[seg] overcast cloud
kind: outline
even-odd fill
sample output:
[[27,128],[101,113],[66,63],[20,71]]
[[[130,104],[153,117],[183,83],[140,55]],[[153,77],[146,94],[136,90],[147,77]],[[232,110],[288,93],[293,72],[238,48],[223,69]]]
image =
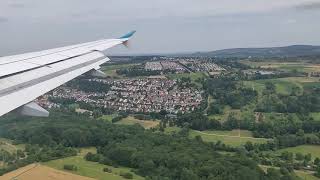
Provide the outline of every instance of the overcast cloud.
[[318,23],[320,5],[319,1],[311,0],[204,0],[197,1],[193,0],[159,0],[155,1],[149,0],[58,0],[0,0],[0,7],[0,55],[7,55],[30,51],[39,50],[104,38],[118,37],[130,30],[138,30],[137,34],[131,44],[131,48],[127,50],[121,47],[110,50],[111,54],[124,53],[157,53],[203,51],[237,47],[248,47],[279,46],[295,44],[307,44],[320,45],[320,23]]

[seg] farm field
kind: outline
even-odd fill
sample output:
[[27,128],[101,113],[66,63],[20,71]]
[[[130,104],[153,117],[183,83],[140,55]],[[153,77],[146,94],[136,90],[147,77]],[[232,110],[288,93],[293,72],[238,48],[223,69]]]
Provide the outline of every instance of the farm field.
[[[123,180],[126,179],[120,176],[120,172],[129,172],[133,174],[133,179],[136,180],[143,180],[144,178],[133,173],[130,168],[121,167],[117,168],[110,166],[103,165],[95,162],[91,162],[87,161],[83,158],[86,153],[90,151],[90,152],[94,151],[94,148],[89,148],[91,149],[86,149],[82,150],[80,154],[77,156],[60,159],[51,161],[43,164],[50,167],[51,167],[55,169],[64,171],[63,166],[66,164],[76,165],[78,169],[77,171],[73,171],[70,173],[72,173],[83,176],[89,177],[100,180]],[[103,168],[107,168],[105,167],[112,169],[112,173],[107,173],[103,172]]]
[[13,171],[2,176],[1,179],[8,180],[53,180],[51,179],[58,180],[63,180],[67,179],[72,180],[93,180],[93,178],[84,177],[84,176],[77,175],[67,172],[54,169],[43,165],[37,164],[33,164],[26,166],[17,170]]
[[305,155],[309,153],[311,153],[313,159],[317,157],[320,158],[320,146],[318,145],[300,145],[302,146],[292,147],[283,149],[276,151],[280,154],[282,152],[286,151],[294,153],[301,153]]
[[314,64],[303,62],[280,62],[274,61],[270,62],[264,61],[258,62],[246,61],[242,61],[242,63],[246,64],[252,67],[253,68],[257,68],[272,69],[276,69],[286,71],[291,71],[295,70],[299,72],[319,72],[320,70],[320,65],[318,64]]
[[159,126],[159,121],[155,120],[156,121],[148,120],[140,120],[135,118],[131,116],[127,116],[129,117],[123,119],[118,122],[116,122],[116,124],[125,125],[130,125],[139,124],[145,128],[146,129],[151,129],[149,128],[156,127],[158,124]]

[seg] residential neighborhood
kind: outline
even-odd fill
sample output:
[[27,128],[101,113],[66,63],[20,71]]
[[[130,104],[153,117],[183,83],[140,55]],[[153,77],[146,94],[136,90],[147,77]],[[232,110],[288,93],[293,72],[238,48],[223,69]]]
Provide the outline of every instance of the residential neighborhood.
[[117,111],[136,112],[141,112],[145,113],[154,112],[160,112],[161,110],[165,110],[169,113],[173,114],[190,112],[195,110],[201,103],[203,99],[200,91],[190,88],[181,88],[177,86],[177,81],[164,78],[160,76],[160,77],[141,79],[125,79],[119,80],[97,79],[90,79],[87,81],[93,81],[109,85],[111,89],[107,92],[98,93],[96,92],[86,92],[66,86],[63,86],[46,95],[38,100],[42,102],[41,104],[47,107],[55,107],[60,106],[49,101],[49,99],[56,98],[73,100],[76,102],[82,102],[101,107]]
[[161,71],[168,70],[176,72],[174,73],[194,72],[218,72],[225,71],[225,69],[224,68],[209,60],[205,59],[185,58],[167,58],[165,59],[163,58],[159,61],[154,61],[146,62],[145,65],[145,70],[154,71]]

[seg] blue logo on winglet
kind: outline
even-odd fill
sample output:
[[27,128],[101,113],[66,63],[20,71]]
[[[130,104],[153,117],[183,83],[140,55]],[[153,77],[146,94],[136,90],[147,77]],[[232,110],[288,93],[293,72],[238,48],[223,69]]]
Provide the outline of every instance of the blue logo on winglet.
[[132,37],[136,32],[137,31],[132,31],[130,32],[125,35],[121,37],[120,38],[120,39],[124,39]]

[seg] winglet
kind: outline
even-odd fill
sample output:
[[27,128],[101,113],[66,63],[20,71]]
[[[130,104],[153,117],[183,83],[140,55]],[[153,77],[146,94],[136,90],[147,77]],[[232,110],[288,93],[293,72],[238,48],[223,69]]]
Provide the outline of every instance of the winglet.
[[136,32],[137,31],[132,31],[130,32],[125,35],[119,38],[122,39],[128,39],[132,37]]

